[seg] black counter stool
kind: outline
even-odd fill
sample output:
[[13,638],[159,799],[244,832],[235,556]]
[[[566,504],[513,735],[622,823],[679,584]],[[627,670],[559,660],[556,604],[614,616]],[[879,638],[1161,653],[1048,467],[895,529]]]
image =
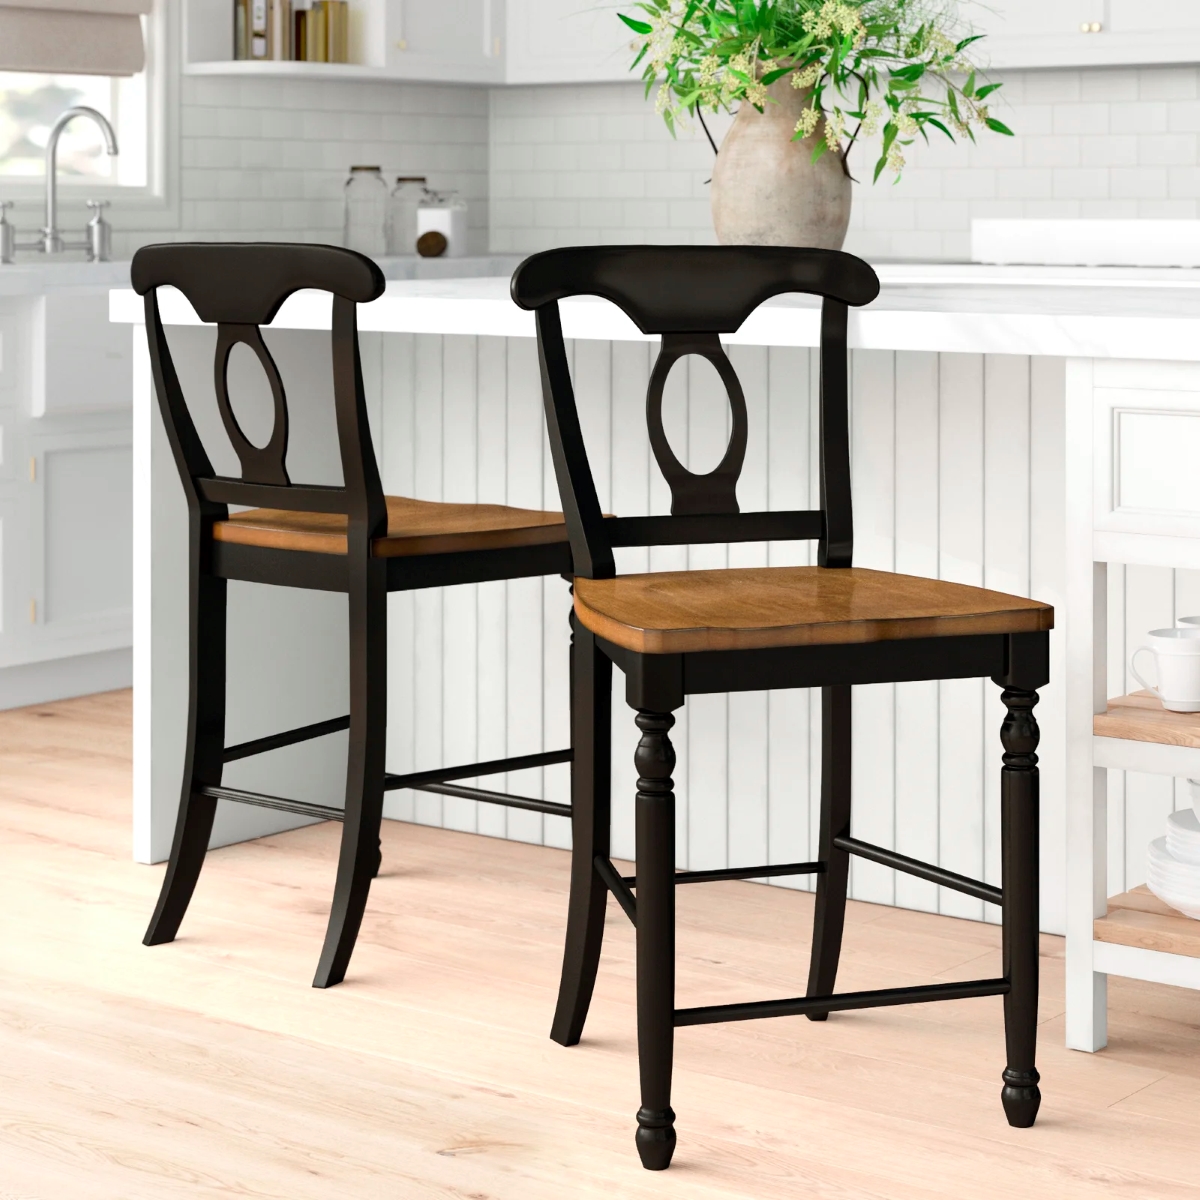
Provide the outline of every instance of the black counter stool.
[[[567,1046],[579,1041],[593,989],[609,889],[637,928],[637,1014],[641,1096],[636,1143],[645,1168],[666,1169],[677,1141],[670,1095],[675,1027],[796,1014],[823,1021],[830,1011],[1003,994],[1008,1053],[1001,1098],[1010,1125],[1030,1126],[1041,1103],[1035,1059],[1038,974],[1038,796],[1036,690],[1048,681],[1049,606],[983,589],[852,567],[852,519],[848,438],[847,305],[866,305],[878,295],[878,280],[867,263],[834,251],[754,247],[591,247],[548,251],[523,262],[512,280],[513,299],[536,314],[549,435],[575,563],[573,860],[566,950],[552,1038]],[[1003,888],[998,889],[853,838],[850,808],[851,688],[853,684],[990,676],[1004,691],[1002,792]],[[820,686],[823,718],[820,858],[814,863],[676,872],[671,715],[691,694]],[[736,331],[759,303],[792,291],[821,296],[821,510],[740,514],[735,492],[747,441],[747,410],[740,385],[718,337]],[[677,884],[802,873],[817,874],[814,939],[805,997],[677,1009],[674,998],[674,889]],[[843,931],[849,858],[852,853],[1002,906],[1003,974],[984,980],[841,994],[833,992]],[[672,493],[671,517],[602,518],[581,433],[556,302],[577,294],[598,295],[618,305],[644,333],[662,335],[662,348],[648,383],[647,416],[651,448]],[[732,437],[722,462],[708,475],[691,474],[673,455],[662,428],[663,387],[673,363],[690,353],[708,358],[724,380],[732,411]],[[819,567],[710,570],[615,576],[613,547],[750,541],[815,538],[819,545]],[[620,877],[609,859],[610,778],[607,757],[585,748],[607,745],[611,667],[614,662],[625,674],[627,701],[637,712],[636,876]]]
[[[386,284],[377,265],[362,255],[332,246],[210,243],[150,246],[137,252],[132,263],[132,286],[146,298],[146,328],[158,402],[188,502],[190,548],[189,714],[182,794],[170,860],[145,945],[173,940],[192,895],[206,851],[219,799],[344,821],[332,909],[314,986],[327,987],[343,980],[379,861],[379,832],[385,791],[410,787],[569,816],[570,806],[453,784],[455,780],[570,761],[570,749],[397,776],[385,772],[387,593],[395,591],[571,572],[563,514],[491,505],[432,503],[384,495],[369,431],[359,356],[356,305],[380,297]],[[349,608],[350,714],[231,747],[225,746],[226,596],[228,579],[347,593]],[[343,476],[341,487],[293,485],[287,473],[288,413],[283,384],[258,327],[270,323],[287,297],[301,288],[332,292],[333,397]],[[188,298],[202,321],[218,325],[215,372],[217,406],[242,468],[241,479],[216,476],[187,408],[160,319],[156,288],[174,285]],[[223,763],[349,729],[345,809],[222,787]],[[227,370],[231,349],[241,342],[260,359],[274,396],[274,427],[269,442],[258,448],[246,439],[229,404]],[[262,506],[230,515],[227,505]]]

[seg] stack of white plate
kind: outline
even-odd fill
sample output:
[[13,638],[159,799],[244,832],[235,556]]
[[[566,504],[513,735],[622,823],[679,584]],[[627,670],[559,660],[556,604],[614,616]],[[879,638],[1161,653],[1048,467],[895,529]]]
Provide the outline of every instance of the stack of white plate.
[[1165,903],[1193,919],[1200,919],[1200,821],[1193,810],[1180,810],[1168,816],[1167,836],[1153,840],[1148,848],[1147,883],[1149,890]]

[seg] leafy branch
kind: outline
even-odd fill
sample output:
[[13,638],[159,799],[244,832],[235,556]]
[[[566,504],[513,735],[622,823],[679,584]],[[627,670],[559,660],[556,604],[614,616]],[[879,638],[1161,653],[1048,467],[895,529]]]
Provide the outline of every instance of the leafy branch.
[[813,162],[832,150],[843,160],[859,138],[881,135],[881,150],[873,172],[876,181],[886,168],[899,175],[905,165],[904,150],[919,136],[928,141],[931,128],[952,140],[974,139],[977,127],[1010,137],[1013,131],[992,115],[987,101],[1002,85],[983,81],[971,48],[981,40],[957,16],[955,0],[638,0],[638,15],[617,14],[635,35],[633,68],[641,67],[647,95],[656,90],[656,106],[672,133],[687,117],[728,110],[747,102],[760,111],[773,101],[767,89],[787,76],[806,100],[792,137],[811,143]]

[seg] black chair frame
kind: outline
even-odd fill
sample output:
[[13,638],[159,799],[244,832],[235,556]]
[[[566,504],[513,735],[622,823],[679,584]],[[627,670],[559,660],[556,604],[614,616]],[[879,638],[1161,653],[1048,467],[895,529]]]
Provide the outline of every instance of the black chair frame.
[[[153,245],[137,252],[132,263],[132,286],[145,297],[146,332],[159,407],[187,499],[189,534],[189,714],[180,808],[168,868],[144,944],[173,941],[190,902],[208,845],[219,799],[344,823],[332,907],[314,986],[327,987],[343,980],[380,861],[379,835],[385,791],[409,788],[570,817],[570,805],[456,784],[457,780],[571,761],[570,749],[402,774],[385,771],[387,594],[396,591],[571,572],[566,543],[387,558],[372,555],[372,542],[387,533],[387,513],[368,423],[357,335],[357,305],[381,296],[386,283],[377,265],[366,257],[337,247],[278,243]],[[346,593],[349,607],[350,714],[231,746],[225,746],[227,580]],[[332,293],[333,399],[344,483],[341,487],[293,485],[287,473],[288,407],[280,374],[260,334],[288,297],[301,288]],[[216,475],[190,414],[171,358],[156,291],[165,285],[181,290],[204,322],[216,325],[215,385],[220,416],[242,466],[241,479]],[[345,808],[224,787],[224,764],[343,730],[349,731]],[[236,544],[213,539],[214,523],[227,519],[229,504],[347,515],[347,553],[327,554]],[[274,428],[268,443],[258,448],[246,438],[228,401],[227,370],[230,351],[238,343],[248,344],[263,365],[274,396]]]
[[[590,1003],[601,948],[607,892],[611,891],[637,930],[637,1015],[641,1089],[635,1141],[645,1168],[666,1169],[676,1144],[671,1096],[674,1029],[688,1025],[800,1014],[823,1021],[832,1011],[1002,994],[1008,1055],[1001,1096],[1010,1125],[1032,1126],[1040,1103],[1035,1056],[1038,995],[1038,727],[1032,711],[1049,676],[1048,633],[966,635],[856,644],[664,654],[635,653],[593,634],[576,617],[573,627],[573,851],[569,915],[560,992],[551,1037],[565,1046],[579,1042]],[[631,247],[553,249],[526,260],[513,276],[512,298],[536,315],[546,417],[577,577],[614,577],[614,547],[815,538],[820,568],[850,568],[853,542],[848,416],[847,307],[868,304],[879,292],[878,280],[867,263],[837,251],[756,247]],[[1001,889],[862,841],[851,835],[851,687],[856,684],[988,676],[1004,690]],[[672,726],[687,695],[798,687],[822,689],[822,767],[819,858],[814,862],[676,872]],[[735,492],[746,440],[746,407],[722,343],[764,299],[789,291],[820,296],[820,510],[740,513]],[[675,1008],[675,885],[795,874],[817,876],[813,943],[806,995],[794,998],[687,1008]],[[1002,975],[990,979],[845,993],[835,991],[852,854],[1001,906],[1003,923]],[[672,492],[671,516],[603,518],[578,419],[557,302],[579,293],[601,296],[618,305],[644,333],[661,335],[662,349],[650,380],[647,409],[651,448]],[[660,410],[663,384],[672,362],[691,352],[713,361],[726,385],[733,414],[730,446],[721,464],[707,476],[686,472],[665,443]],[[621,876],[609,860],[611,665],[624,672],[627,703],[637,712],[636,876]]]

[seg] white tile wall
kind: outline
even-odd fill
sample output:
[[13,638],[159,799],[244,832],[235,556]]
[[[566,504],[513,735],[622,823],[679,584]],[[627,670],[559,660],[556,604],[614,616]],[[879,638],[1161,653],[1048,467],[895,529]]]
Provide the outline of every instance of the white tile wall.
[[[1197,217],[1200,207],[1200,67],[1011,72],[998,76],[1005,83],[994,111],[1018,136],[982,135],[977,145],[952,145],[943,138],[907,149],[909,166],[900,182],[857,186],[847,249],[875,258],[961,258],[967,255],[971,217]],[[673,141],[637,83],[583,86],[494,89],[491,94],[490,150],[491,244],[493,251],[525,251],[574,242],[655,241],[712,242],[707,183],[714,158],[698,126]],[[869,180],[873,158],[853,155],[851,166],[858,178]],[[726,118],[709,123],[718,142],[729,122]]]
[[448,86],[322,81],[316,85],[292,80],[185,77],[181,80],[180,221],[179,230],[146,232],[130,228],[131,221],[114,214],[116,254],[123,257],[145,241],[192,237],[281,238],[302,241],[341,241],[342,188],[350,164],[381,164],[389,180],[398,173],[426,174],[434,188],[456,188],[469,202],[473,253],[487,250],[488,96],[484,89]]

